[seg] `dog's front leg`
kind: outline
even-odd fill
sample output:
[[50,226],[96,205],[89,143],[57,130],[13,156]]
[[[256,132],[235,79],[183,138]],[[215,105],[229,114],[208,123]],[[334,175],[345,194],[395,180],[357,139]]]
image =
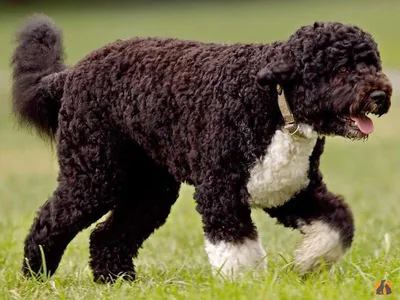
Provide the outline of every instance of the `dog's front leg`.
[[309,189],[300,193],[282,206],[264,210],[286,227],[298,229],[303,235],[294,252],[295,265],[302,274],[312,270],[319,265],[322,260],[328,265],[332,264],[342,258],[346,250],[350,248],[353,239],[354,231],[353,217],[349,207],[345,204],[340,196],[336,196],[320,187],[318,190]]
[[204,227],[205,239],[205,248],[212,268],[215,273],[220,273],[226,276],[236,276],[245,272],[255,270],[259,271],[266,270],[267,261],[266,254],[262,246],[254,224],[251,218],[251,210],[247,202],[247,193],[244,185],[231,179],[223,180],[219,179],[218,181],[212,179],[209,183],[196,187],[195,198],[197,202],[197,211],[201,214]]
[[323,260],[329,264],[336,262],[342,257],[347,249],[350,248],[354,234],[354,223],[352,214],[350,209],[341,196],[336,195],[328,191],[323,181],[323,177],[319,169],[319,162],[324,146],[324,139],[319,139],[310,158],[310,167],[309,174],[310,182],[307,188],[300,192],[287,202],[281,206],[263,209],[268,213],[286,227],[290,227],[299,230],[303,236],[294,253],[295,263],[301,273],[303,273],[313,270]]

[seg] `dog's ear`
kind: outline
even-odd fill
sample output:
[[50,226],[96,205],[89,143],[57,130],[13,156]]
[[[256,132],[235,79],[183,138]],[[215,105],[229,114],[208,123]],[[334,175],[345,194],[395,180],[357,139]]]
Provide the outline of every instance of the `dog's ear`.
[[293,80],[296,76],[295,64],[294,61],[290,55],[286,56],[276,60],[273,60],[267,64],[267,66],[262,69],[257,75],[257,82],[260,86],[264,87],[268,85],[279,84],[283,85],[289,81]]

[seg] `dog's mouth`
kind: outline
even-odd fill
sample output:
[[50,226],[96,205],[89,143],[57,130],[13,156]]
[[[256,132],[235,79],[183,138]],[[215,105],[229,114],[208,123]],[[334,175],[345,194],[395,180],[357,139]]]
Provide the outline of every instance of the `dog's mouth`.
[[347,122],[349,126],[356,130],[358,129],[362,134],[367,135],[368,135],[372,133],[374,129],[374,125],[372,120],[368,117],[369,112],[362,112],[362,113],[355,115],[354,114],[349,117]]
[[365,107],[357,112],[351,109],[349,115],[342,117],[342,119],[345,123],[347,128],[347,133],[346,137],[354,139],[364,139],[368,137],[374,130],[374,125],[372,119],[368,116],[371,114],[380,117],[383,113],[380,112],[376,103],[370,102]]

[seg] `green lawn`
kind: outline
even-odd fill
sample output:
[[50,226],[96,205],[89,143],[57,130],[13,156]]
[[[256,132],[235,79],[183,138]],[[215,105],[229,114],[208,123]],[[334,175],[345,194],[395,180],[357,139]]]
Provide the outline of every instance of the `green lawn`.
[[[254,211],[254,217],[269,257],[269,274],[263,279],[246,278],[241,281],[225,282],[215,279],[211,276],[204,250],[200,219],[192,199],[192,188],[184,186],[167,224],[146,241],[137,261],[138,282],[112,285],[94,285],[88,265],[88,230],[80,234],[69,246],[56,275],[44,283],[24,279],[20,273],[23,242],[35,212],[55,188],[57,168],[54,152],[35,136],[17,129],[10,115],[8,70],[12,33],[23,17],[36,9],[15,11],[0,6],[0,299],[119,299],[123,298],[170,299],[357,299],[373,298],[374,283],[385,278],[393,283],[394,297],[400,298],[400,228],[399,224],[400,206],[400,130],[397,122],[400,117],[399,92],[395,92],[391,114],[375,120],[376,130],[367,142],[352,142],[337,138],[329,138],[321,165],[331,191],[344,195],[354,212],[357,231],[352,249],[330,273],[324,272],[301,279],[286,266],[292,261],[292,252],[300,234],[281,227],[260,211]],[[51,15],[64,30],[68,62],[73,63],[89,51],[114,39],[140,35],[176,36],[184,38],[226,42],[247,41],[269,41],[285,38],[299,26],[318,20],[338,20],[358,24],[373,33],[379,43],[383,60],[388,68],[400,67],[400,40],[397,33],[399,27],[400,3],[393,1],[367,1],[330,1],[332,3],[303,1],[285,1],[285,5],[273,0],[270,4],[202,5],[168,6],[148,8],[105,9],[57,10],[44,7],[43,11]]]

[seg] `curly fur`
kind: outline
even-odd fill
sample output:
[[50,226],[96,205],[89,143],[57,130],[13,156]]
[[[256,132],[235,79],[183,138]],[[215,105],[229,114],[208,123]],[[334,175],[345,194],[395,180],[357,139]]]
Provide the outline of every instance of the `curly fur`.
[[250,171],[250,179],[247,184],[247,189],[250,195],[250,202],[253,207],[264,208],[278,206],[282,205],[295,194],[307,186],[309,182],[308,174],[309,158],[317,140],[318,135],[309,125],[300,125],[299,130],[305,138],[298,138],[289,134],[288,132],[278,129],[275,134],[262,161],[256,164]]
[[[302,27],[287,40],[268,44],[220,44],[157,38],[136,38],[124,41],[116,41],[90,53],[75,65],[67,68],[62,63],[61,33],[48,18],[37,16],[29,20],[20,33],[12,64],[14,69],[13,101],[15,110],[21,118],[56,140],[59,166],[58,186],[52,197],[40,209],[26,239],[23,270],[29,276],[28,266],[35,272],[39,272],[42,265],[39,245],[43,247],[48,272],[52,275],[56,270],[65,248],[75,235],[110,211],[108,219],[96,227],[90,238],[90,264],[96,281],[113,281],[121,275],[134,280],[135,273],[132,261],[144,241],[165,222],[176,199],[182,182],[194,185],[198,211],[202,217],[208,252],[212,263],[220,260],[212,256],[223,253],[234,260],[238,253],[261,256],[256,228],[251,219],[252,192],[257,204],[286,227],[297,228],[305,234],[306,245],[313,244],[313,231],[317,235],[330,230],[337,233],[338,241],[327,244],[344,250],[350,247],[354,233],[353,216],[343,200],[327,190],[319,170],[319,162],[326,135],[338,135],[356,139],[367,137],[349,121],[351,115],[371,112],[382,115],[390,108],[391,85],[383,73],[377,45],[369,34],[357,27],[338,23],[318,23]],[[314,136],[311,141],[291,139],[282,128],[283,122],[277,102],[276,84],[282,85],[297,123],[313,128]],[[332,251],[311,246],[300,248],[302,255],[294,256],[302,271],[309,271],[316,265],[314,261]],[[240,263],[253,264],[259,257],[240,257]],[[384,97],[372,98],[371,91],[384,91]],[[264,174],[264,183],[261,177],[255,181],[255,173]],[[239,267],[231,263],[231,271]],[[330,255],[335,261],[340,256]],[[286,147],[295,151],[282,151]]]

